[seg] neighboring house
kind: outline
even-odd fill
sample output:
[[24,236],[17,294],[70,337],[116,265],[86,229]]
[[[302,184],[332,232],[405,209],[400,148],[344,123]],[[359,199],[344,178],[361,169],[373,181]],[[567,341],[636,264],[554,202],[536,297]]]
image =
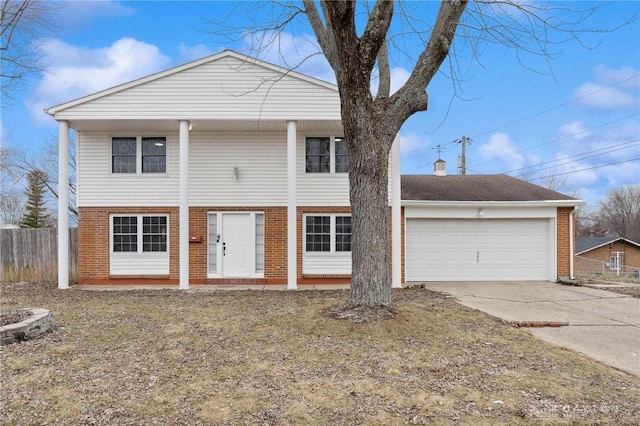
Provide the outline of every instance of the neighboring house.
[[[165,283],[187,288],[192,284],[221,283],[286,284],[290,289],[302,284],[349,283],[351,267],[351,231],[348,182],[348,157],[341,121],[339,93],[334,85],[230,51],[218,54],[47,109],[59,123],[60,176],[68,176],[66,161],[70,128],[77,132],[77,203],[79,214],[79,283],[89,284]],[[581,201],[505,176],[404,176],[401,190],[399,141],[396,137],[390,161],[389,201],[392,285],[397,288],[405,281],[442,280],[549,280],[572,275],[572,211]],[[66,265],[66,232],[59,233],[59,263]],[[68,287],[68,270],[59,267],[59,287]],[[67,228],[66,208],[60,208],[59,228]],[[62,207],[67,203],[64,192],[58,201]]]
[[576,253],[575,268],[576,272],[585,273],[594,273],[611,274],[633,272],[640,270],[640,244],[622,237],[615,235],[610,236],[596,237],[578,236],[576,242]]

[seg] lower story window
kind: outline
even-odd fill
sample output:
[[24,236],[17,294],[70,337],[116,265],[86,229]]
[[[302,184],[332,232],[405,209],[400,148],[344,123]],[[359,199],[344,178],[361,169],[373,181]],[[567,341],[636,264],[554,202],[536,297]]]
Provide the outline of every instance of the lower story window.
[[609,269],[613,271],[617,271],[621,269],[622,265],[622,257],[623,256],[620,255],[616,256],[610,256],[610,258]]
[[134,215],[128,216],[113,216],[113,252],[167,252],[168,232],[168,216]]
[[351,217],[343,215],[307,215],[305,218],[305,252],[325,252],[329,253],[336,252],[351,252]]

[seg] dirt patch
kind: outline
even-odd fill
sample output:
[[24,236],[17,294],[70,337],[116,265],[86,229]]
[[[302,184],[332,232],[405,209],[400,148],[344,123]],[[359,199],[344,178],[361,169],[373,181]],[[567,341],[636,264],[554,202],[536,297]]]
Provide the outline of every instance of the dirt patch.
[[605,290],[613,292],[620,294],[623,294],[631,296],[635,298],[640,298],[640,285],[633,285],[635,286],[621,287],[610,287],[604,288]]
[[640,379],[571,352],[545,343],[516,328],[424,289],[398,290],[393,293],[395,317],[360,324],[326,317],[326,310],[345,301],[349,291],[254,291],[214,292],[165,290],[100,292],[56,289],[54,284],[1,285],[1,308],[9,310],[22,306],[44,306],[56,312],[57,330],[39,339],[1,348],[2,388],[0,395],[0,424],[91,424],[282,425],[315,424],[323,425],[460,423],[465,424],[636,424],[640,414]]
[[32,312],[27,310],[13,310],[11,311],[0,311],[0,326],[4,326],[7,325],[21,322],[32,316]]

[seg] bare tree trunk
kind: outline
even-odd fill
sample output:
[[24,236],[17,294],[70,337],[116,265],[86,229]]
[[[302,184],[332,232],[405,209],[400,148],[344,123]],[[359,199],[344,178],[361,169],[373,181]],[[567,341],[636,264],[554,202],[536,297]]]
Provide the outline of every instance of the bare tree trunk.
[[[372,110],[367,87],[350,86],[353,90],[341,97],[343,126],[349,152],[349,176],[352,232],[352,283],[349,298],[345,305],[333,311],[337,317],[363,321],[385,317],[391,315],[391,283],[389,265],[389,199],[388,195],[389,163],[390,151],[395,135],[400,130],[386,121],[380,119],[379,112]],[[361,92],[358,96],[355,92]]]
[[351,136],[349,140],[353,140],[349,147],[350,152],[354,152],[354,160],[350,164],[349,178],[350,182],[350,199],[352,211],[352,282],[350,297],[345,307],[352,308],[356,306],[371,307],[391,307],[389,267],[388,208],[388,167],[389,151],[386,141],[378,142],[380,136],[360,129],[359,135]]

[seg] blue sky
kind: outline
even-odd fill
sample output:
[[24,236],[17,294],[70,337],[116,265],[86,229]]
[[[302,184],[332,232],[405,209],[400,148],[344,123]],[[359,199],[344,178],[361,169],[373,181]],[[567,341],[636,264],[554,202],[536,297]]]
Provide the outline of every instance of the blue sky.
[[[506,173],[538,183],[552,175],[564,180],[565,191],[579,190],[581,198],[592,204],[603,198],[612,187],[640,183],[640,18],[613,32],[581,34],[580,39],[587,49],[574,40],[552,47],[558,57],[542,58],[516,51],[499,44],[478,45],[478,57],[474,59],[464,37],[458,38],[454,45],[458,82],[455,86],[450,78],[448,61],[429,87],[429,110],[411,117],[401,131],[403,173],[432,173],[432,164],[438,157],[436,145],[446,148],[441,152],[449,174],[456,174],[460,145],[453,142],[465,135],[473,140],[467,148],[467,174]],[[227,49],[252,54],[246,41],[231,41],[204,31],[204,18],[224,21],[230,26],[240,28],[249,24],[246,15],[227,16],[236,3],[213,1],[175,2],[74,1],[58,3],[60,7],[51,18],[58,28],[43,39],[48,71],[31,80],[12,104],[2,101],[1,144],[37,155],[43,145],[57,135],[57,125],[42,109],[59,103]],[[302,24],[279,37],[280,51],[273,49],[262,54],[261,59],[287,66],[316,51],[311,30]],[[619,1],[605,6],[583,24],[586,28],[610,30],[640,12],[640,1]],[[298,71],[331,81],[334,75],[322,57],[314,56],[299,67]],[[392,54],[393,86],[398,87],[411,72],[404,55]],[[436,1],[423,4],[407,3],[411,13],[428,20],[438,10]],[[556,2],[559,7],[583,8],[604,3]],[[419,53],[407,43],[406,54]]]

